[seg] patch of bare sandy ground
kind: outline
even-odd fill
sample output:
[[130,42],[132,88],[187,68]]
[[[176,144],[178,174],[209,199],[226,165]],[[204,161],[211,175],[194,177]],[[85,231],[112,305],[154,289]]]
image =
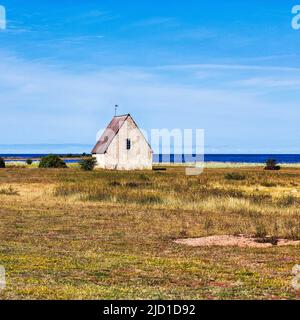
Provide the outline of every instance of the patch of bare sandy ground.
[[266,248],[278,246],[287,246],[294,245],[292,246],[300,245],[300,241],[296,241],[284,239],[277,239],[275,240],[271,238],[258,238],[241,235],[234,236],[232,235],[216,235],[212,236],[197,238],[179,239],[175,240],[175,243],[195,247],[202,247],[219,246],[223,247],[230,246],[234,246],[244,248]]

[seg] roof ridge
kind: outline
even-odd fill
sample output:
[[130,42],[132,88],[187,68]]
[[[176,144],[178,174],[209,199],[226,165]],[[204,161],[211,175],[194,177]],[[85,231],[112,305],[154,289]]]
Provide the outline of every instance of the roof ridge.
[[115,118],[121,117],[130,116],[130,114],[129,114],[125,114],[121,115],[117,115],[113,117]]

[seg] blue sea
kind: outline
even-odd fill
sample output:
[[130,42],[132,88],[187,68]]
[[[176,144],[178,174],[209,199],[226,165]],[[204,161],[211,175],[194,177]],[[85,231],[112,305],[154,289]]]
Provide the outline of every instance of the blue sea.
[[[300,154],[206,154],[204,157],[205,162],[221,162],[244,163],[265,163],[269,159],[273,159],[277,161],[277,163],[300,163]],[[198,161],[201,161],[202,157],[193,155],[180,155],[176,154],[168,155],[159,155],[156,154],[152,157],[154,162],[186,163]],[[41,158],[47,154],[0,154],[0,157],[6,158],[8,162],[9,161],[13,161],[8,158],[17,158],[21,161],[26,161],[26,159],[34,159]],[[79,160],[70,159],[64,160],[69,163],[75,163]]]

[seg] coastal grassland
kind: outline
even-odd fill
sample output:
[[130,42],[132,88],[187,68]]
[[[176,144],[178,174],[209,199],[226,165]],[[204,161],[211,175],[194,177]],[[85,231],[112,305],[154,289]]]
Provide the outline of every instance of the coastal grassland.
[[[230,168],[237,168],[235,169],[242,168],[262,168],[266,165],[263,163],[246,163],[238,162],[240,163],[234,162],[205,162],[204,166],[208,169],[212,169],[223,168],[223,169]],[[29,165],[23,160],[21,161],[16,160],[5,163],[8,168],[18,167],[16,168],[36,168],[40,165],[38,160]],[[181,163],[154,163],[155,166],[160,166],[168,167],[179,168],[185,165]],[[300,163],[281,163],[280,166],[284,168],[300,168]],[[68,168],[79,168],[78,162],[69,163],[71,162],[67,163]],[[192,165],[193,167],[194,163],[186,164],[185,166]],[[73,160],[79,160],[78,158]],[[201,166],[201,163],[197,164]]]
[[125,172],[105,171],[83,172],[75,168],[63,169],[11,168],[0,170],[0,262],[7,270],[7,288],[0,293],[2,299],[159,299],[275,299],[295,299],[300,298],[290,285],[292,277],[291,271],[294,265],[300,262],[300,246],[263,248],[209,247],[195,248],[174,244],[173,239],[211,235],[238,234],[269,235],[300,240],[300,169],[287,167],[278,172],[268,172],[259,167],[225,168],[207,168],[202,175],[186,177],[183,168],[168,167],[166,172]]

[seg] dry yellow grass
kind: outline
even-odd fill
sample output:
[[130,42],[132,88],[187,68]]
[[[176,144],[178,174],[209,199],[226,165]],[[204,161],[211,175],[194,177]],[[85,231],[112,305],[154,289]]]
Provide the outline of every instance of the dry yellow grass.
[[[0,262],[7,270],[7,288],[0,293],[1,298],[57,299],[162,298],[220,299],[227,298],[239,299],[248,298],[270,299],[275,298],[297,298],[297,294],[290,285],[292,267],[300,262],[299,247],[276,247],[264,249],[250,248],[191,248],[176,244],[173,240],[179,238],[243,233],[248,234],[266,234],[293,239],[300,238],[300,170],[296,168],[285,168],[279,172],[266,172],[259,168],[206,169],[199,177],[186,177],[183,168],[170,168],[165,172],[83,172],[75,169],[59,170],[42,170],[34,168],[9,168],[0,171]],[[233,172],[245,177],[241,180],[229,180],[226,175]]]

